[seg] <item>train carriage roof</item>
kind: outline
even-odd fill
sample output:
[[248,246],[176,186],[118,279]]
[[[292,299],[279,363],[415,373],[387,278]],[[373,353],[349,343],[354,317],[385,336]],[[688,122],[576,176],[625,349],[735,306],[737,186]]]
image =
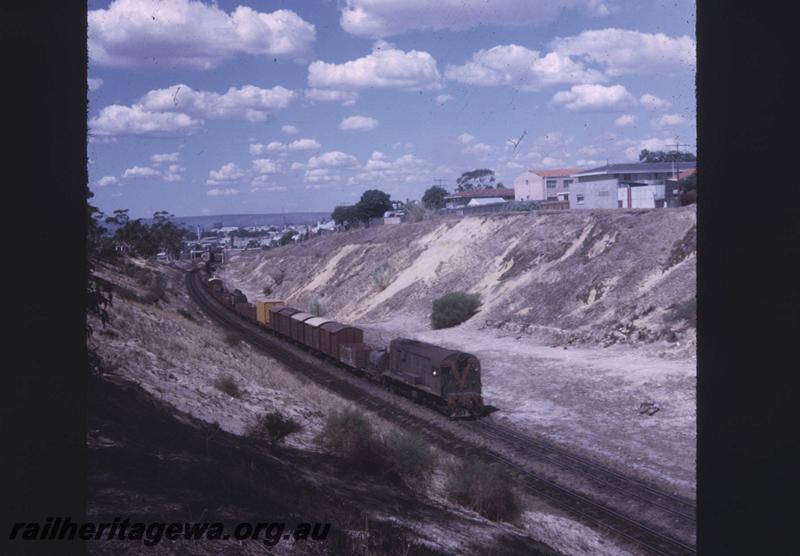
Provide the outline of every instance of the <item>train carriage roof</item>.
[[289,316],[300,312],[299,310],[291,307],[287,307],[277,308],[274,307],[270,309],[273,312],[278,313],[282,315]]
[[319,326],[329,332],[334,334],[346,329],[351,329],[360,330],[362,329],[348,325],[343,324],[335,321],[330,321]]
[[300,321],[304,321],[311,318],[314,318],[314,315],[309,313],[303,312],[298,312],[291,315],[292,319]]
[[400,349],[432,360],[435,365],[439,365],[443,361],[448,358],[461,356],[474,357],[474,355],[457,350],[450,349],[428,343],[406,338],[399,338],[391,340],[391,345],[392,349]]
[[328,319],[321,317],[315,317],[309,319],[305,321],[305,324],[308,325],[318,327],[323,324],[329,322],[333,322],[329,319]]

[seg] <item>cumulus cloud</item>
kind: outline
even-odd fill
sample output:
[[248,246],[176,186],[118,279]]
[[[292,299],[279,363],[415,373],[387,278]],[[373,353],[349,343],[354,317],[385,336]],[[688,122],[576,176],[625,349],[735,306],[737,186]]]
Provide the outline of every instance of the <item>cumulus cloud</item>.
[[399,183],[405,183],[416,181],[430,173],[430,163],[426,160],[418,158],[412,154],[408,154],[393,158],[375,150],[360,172],[350,180],[353,185],[364,182]]
[[370,117],[357,115],[345,118],[340,123],[338,127],[341,130],[368,131],[376,128],[379,124],[378,120]]
[[299,133],[300,130],[295,126],[291,125],[285,125],[281,127],[282,131],[290,135]]
[[140,105],[127,106],[111,105],[102,109],[98,115],[89,121],[90,134],[98,136],[136,135],[163,136],[176,136],[189,135],[197,131],[202,125],[202,120],[194,119],[187,114],[176,112],[153,112],[146,110]]
[[296,58],[305,56],[309,53],[316,34],[315,26],[305,21],[293,11],[283,9],[268,13],[256,11],[246,6],[239,6],[229,14],[215,5],[192,0],[114,0],[107,9],[90,10],[88,14],[88,47],[91,61],[97,65],[121,68],[157,66],[162,68],[181,67],[209,69],[240,52],[255,55]]
[[555,94],[552,99],[552,103],[564,105],[569,111],[617,111],[626,109],[636,104],[636,100],[623,85],[604,86],[596,84],[573,85],[569,91],[562,91]]
[[177,151],[172,153],[155,154],[151,157],[151,161],[152,161],[154,165],[158,165],[162,163],[173,162],[178,162],[180,155]]
[[678,126],[686,125],[690,123],[688,119],[683,116],[679,114],[666,114],[655,120],[652,122],[655,127],[660,128]]
[[158,176],[160,175],[160,172],[152,168],[148,167],[134,166],[125,170],[122,176],[123,179],[141,179]]
[[340,175],[333,173],[327,168],[311,168],[306,171],[304,178],[304,182],[315,183],[323,183],[338,182],[342,179]]
[[490,154],[494,149],[490,146],[483,143],[475,143],[467,146],[463,151],[466,154],[471,154],[480,156],[484,156]]
[[224,164],[219,170],[212,170],[209,172],[209,176],[206,182],[209,185],[217,185],[221,183],[237,181],[245,177],[246,172],[233,162]]
[[270,159],[254,159],[252,163],[254,171],[260,174],[274,174],[279,172],[280,168],[277,162]]
[[112,176],[103,176],[95,183],[99,187],[105,187],[109,185],[113,185],[118,183],[120,181],[116,177]]
[[487,86],[512,86],[528,91],[537,91],[547,86],[574,83],[593,83],[605,81],[606,77],[600,71],[585,68],[581,63],[573,60],[568,56],[553,51],[542,56],[538,51],[512,44],[496,46],[487,50],[480,50],[474,53],[468,62],[460,66],[448,65],[445,71],[445,78],[463,83]]
[[472,135],[466,132],[465,132],[460,135],[457,138],[460,143],[464,144],[468,144],[474,141],[476,138]]
[[88,88],[90,91],[94,91],[98,89],[103,85],[104,81],[103,79],[99,78],[88,78],[87,81]]
[[671,103],[654,95],[648,93],[641,96],[639,100],[641,104],[646,110],[653,111],[663,111],[668,109],[671,107]]
[[268,110],[286,108],[296,96],[295,92],[280,86],[265,89],[248,84],[238,89],[233,87],[223,94],[205,91],[197,91],[184,84],[178,84],[167,88],[150,91],[142,97],[140,103],[144,110],[155,112],[180,112],[206,119],[237,119],[258,122],[266,120]]
[[169,164],[167,171],[162,177],[163,181],[170,182],[176,182],[183,181],[183,174],[186,168],[177,164]]
[[454,98],[453,96],[448,94],[441,94],[436,97],[436,103],[440,105],[443,105],[455,99]]
[[340,90],[352,90],[370,88],[391,88],[421,90],[435,90],[441,88],[441,77],[436,66],[436,60],[427,52],[413,50],[407,52],[397,49],[391,45],[379,40],[374,46],[372,53],[364,57],[338,64],[315,61],[309,66],[308,83],[313,88]]
[[354,156],[338,151],[330,151],[317,156],[311,157],[308,161],[307,166],[309,169],[322,168],[350,168],[358,166],[358,161]]
[[346,0],[342,9],[340,22],[343,29],[351,34],[372,38],[380,38],[413,30],[462,30],[486,24],[515,25],[526,25],[550,22],[556,19],[564,8],[578,8],[592,15],[602,15],[608,11],[600,0],[552,0],[545,2],[532,2],[528,0],[494,0],[490,2],[483,0],[438,0],[434,2],[427,0]]
[[233,188],[224,188],[222,189],[218,188],[214,188],[207,191],[207,196],[226,196],[237,195],[240,193],[239,189]]
[[271,142],[266,145],[257,143],[249,145],[249,151],[251,155],[260,155],[269,152],[277,152],[292,151],[311,150],[320,148],[321,144],[314,139],[308,138],[304,138],[293,141],[290,143],[286,144],[276,141]]
[[341,102],[343,106],[352,106],[358,100],[358,93],[354,91],[347,91],[324,89],[307,89],[305,92],[305,97],[310,100],[324,102]]
[[619,127],[626,127],[634,125],[637,119],[636,115],[625,114],[618,117],[615,121],[615,125]]
[[549,44],[554,52],[569,56],[575,56],[581,59],[601,65],[609,76],[617,76],[631,74],[660,74],[694,69],[696,62],[696,44],[689,36],[670,37],[662,33],[653,34],[621,29],[609,28],[609,29],[585,31],[576,36],[556,39]]

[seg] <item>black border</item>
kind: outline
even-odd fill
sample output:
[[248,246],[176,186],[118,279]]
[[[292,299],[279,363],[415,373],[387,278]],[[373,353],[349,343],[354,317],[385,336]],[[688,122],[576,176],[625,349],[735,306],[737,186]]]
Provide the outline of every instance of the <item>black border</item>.
[[[699,309],[698,454],[699,553],[704,554],[771,554],[792,545],[794,511],[779,504],[787,498],[798,435],[793,412],[798,373],[796,349],[800,316],[800,277],[796,270],[800,252],[800,216],[794,168],[797,130],[791,128],[789,112],[796,95],[793,87],[795,18],[754,2],[700,2],[697,7],[699,204],[698,209],[698,305]],[[12,465],[3,474],[3,523],[62,514],[81,519],[85,512],[85,400],[86,384],[84,332],[86,140],[86,2],[23,2],[3,5],[4,94],[12,93],[4,106],[12,121],[3,149],[4,169],[18,172],[6,180],[7,212],[19,217],[6,234],[4,309],[10,300],[14,311],[5,314],[3,374],[8,380],[3,392],[4,460]],[[19,544],[1,548],[6,555],[20,551]]]

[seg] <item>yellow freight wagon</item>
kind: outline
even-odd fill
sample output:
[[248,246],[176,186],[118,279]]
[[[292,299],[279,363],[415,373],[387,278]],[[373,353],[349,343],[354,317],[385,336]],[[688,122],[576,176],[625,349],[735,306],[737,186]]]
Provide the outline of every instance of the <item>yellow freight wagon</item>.
[[284,300],[270,300],[258,299],[255,301],[256,305],[256,313],[257,321],[264,326],[269,327],[270,325],[270,309],[274,307],[286,305]]

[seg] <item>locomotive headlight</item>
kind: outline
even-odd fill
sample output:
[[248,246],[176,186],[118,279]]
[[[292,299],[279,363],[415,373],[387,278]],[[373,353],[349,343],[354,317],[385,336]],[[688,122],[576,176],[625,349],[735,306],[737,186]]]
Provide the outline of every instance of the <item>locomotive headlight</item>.
[[432,373],[433,376],[436,376],[437,375],[437,371],[434,370]]

